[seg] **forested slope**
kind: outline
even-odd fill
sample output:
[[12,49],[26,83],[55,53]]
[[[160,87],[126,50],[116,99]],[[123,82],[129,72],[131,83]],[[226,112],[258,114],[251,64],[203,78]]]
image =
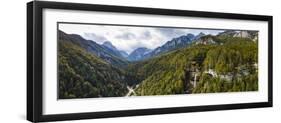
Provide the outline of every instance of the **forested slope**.
[[[128,69],[143,79],[136,90],[139,95],[157,95],[168,94],[191,93],[225,92],[230,91],[232,92],[237,91],[254,91],[258,89],[258,81],[257,80],[258,74],[256,66],[257,62],[257,44],[251,40],[246,38],[232,38],[234,37],[223,38],[217,37],[216,41],[221,42],[219,39],[223,40],[224,44],[222,45],[201,45],[201,44],[171,52],[161,56],[141,62],[130,65]],[[192,64],[197,70],[197,74],[196,86],[192,85],[191,81],[191,77],[187,75],[189,69],[190,71]],[[215,72],[217,76],[212,76],[206,72],[210,70]]]
[[59,54],[58,58],[59,58],[58,62],[59,76],[59,98],[65,99],[66,98],[78,98],[99,97],[118,96],[125,95],[126,91],[127,91],[126,87],[126,83],[124,83],[125,78],[124,75],[124,71],[116,68],[91,53],[86,52],[84,49],[79,46],[68,41],[59,41]]

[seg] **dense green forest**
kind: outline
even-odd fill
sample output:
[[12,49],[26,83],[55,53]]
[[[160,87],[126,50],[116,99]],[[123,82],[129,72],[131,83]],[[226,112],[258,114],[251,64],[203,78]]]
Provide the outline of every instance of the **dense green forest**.
[[[172,52],[156,58],[130,65],[129,69],[137,75],[141,76],[143,80],[136,90],[138,95],[154,95],[173,94],[196,93],[230,92],[249,91],[258,91],[258,71],[255,65],[257,62],[257,44],[251,40],[243,38],[224,38],[225,45],[197,45]],[[187,75],[192,66],[197,70],[197,77],[196,86],[193,86],[191,82],[191,75]],[[213,76],[206,72],[210,70],[214,71],[217,75]],[[227,80],[224,76],[228,77]]]
[[70,42],[64,41],[59,41],[59,66],[59,98],[63,99],[68,98],[78,98],[101,97],[108,97],[124,95],[127,92],[126,85],[124,82],[125,78],[124,75],[124,71],[123,71],[112,66],[94,55],[87,52],[80,47]]
[[[104,58],[84,48],[88,45],[82,45],[81,42],[76,43],[74,39],[65,34],[63,38],[60,38],[58,43],[59,49],[58,57],[59,83],[59,99],[80,98],[107,97],[118,97],[128,95],[128,87],[133,88],[135,93],[133,95],[137,96],[152,95],[186,94],[199,93],[233,92],[250,91],[258,91],[258,43],[249,38],[245,38],[221,35],[222,36],[212,36],[208,35],[203,37],[199,40],[185,47],[163,53],[154,57],[147,59],[133,62],[125,61],[120,65],[116,65],[120,60],[114,57],[108,56],[106,50]],[[114,60],[114,64],[109,62]],[[209,41],[212,43],[205,44]]]

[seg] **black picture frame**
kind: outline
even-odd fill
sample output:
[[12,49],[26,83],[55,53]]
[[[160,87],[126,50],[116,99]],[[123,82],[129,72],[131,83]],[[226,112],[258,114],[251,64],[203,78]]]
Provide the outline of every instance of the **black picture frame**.
[[[193,112],[206,111],[223,110],[236,109],[257,108],[262,107],[273,107],[273,102],[272,77],[273,79],[272,68],[273,51],[272,49],[273,41],[272,36],[273,38],[273,17],[271,16],[242,14],[224,13],[210,12],[192,11],[178,10],[164,9],[148,8],[132,7],[118,6],[100,5],[86,4],[74,3],[52,2],[38,1],[35,1],[27,3],[27,120],[34,122],[57,121],[69,120],[90,119],[96,118],[117,117],[129,116],[161,114],[178,113]],[[46,8],[54,9],[77,10],[95,11],[106,12],[129,13],[156,15],[182,16],[195,17],[214,18],[227,19],[250,20],[264,21],[268,22],[268,101],[264,102],[235,104],[213,105],[202,106],[180,107],[167,108],[149,109],[132,110],[114,111],[98,112],[84,113],[78,113],[51,115],[43,115],[42,111],[43,107],[43,103],[42,102],[43,98],[42,91],[43,86],[42,83],[42,74],[43,70],[42,63],[43,62],[42,57],[42,44],[43,46],[42,39],[42,22],[43,14],[42,10]]]

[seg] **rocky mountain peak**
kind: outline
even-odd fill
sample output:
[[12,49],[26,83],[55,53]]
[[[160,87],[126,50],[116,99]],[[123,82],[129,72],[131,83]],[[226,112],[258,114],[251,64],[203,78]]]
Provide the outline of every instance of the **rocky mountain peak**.
[[104,46],[108,48],[113,50],[117,50],[117,49],[111,42],[107,41],[103,43],[102,46]]

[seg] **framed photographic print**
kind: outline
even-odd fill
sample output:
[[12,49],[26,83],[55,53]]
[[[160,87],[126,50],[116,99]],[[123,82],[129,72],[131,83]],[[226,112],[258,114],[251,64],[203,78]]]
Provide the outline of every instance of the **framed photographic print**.
[[223,13],[162,9],[88,4],[38,1],[27,3],[27,120],[35,122],[84,119],[129,116],[191,112],[264,107],[272,107],[272,16]]

